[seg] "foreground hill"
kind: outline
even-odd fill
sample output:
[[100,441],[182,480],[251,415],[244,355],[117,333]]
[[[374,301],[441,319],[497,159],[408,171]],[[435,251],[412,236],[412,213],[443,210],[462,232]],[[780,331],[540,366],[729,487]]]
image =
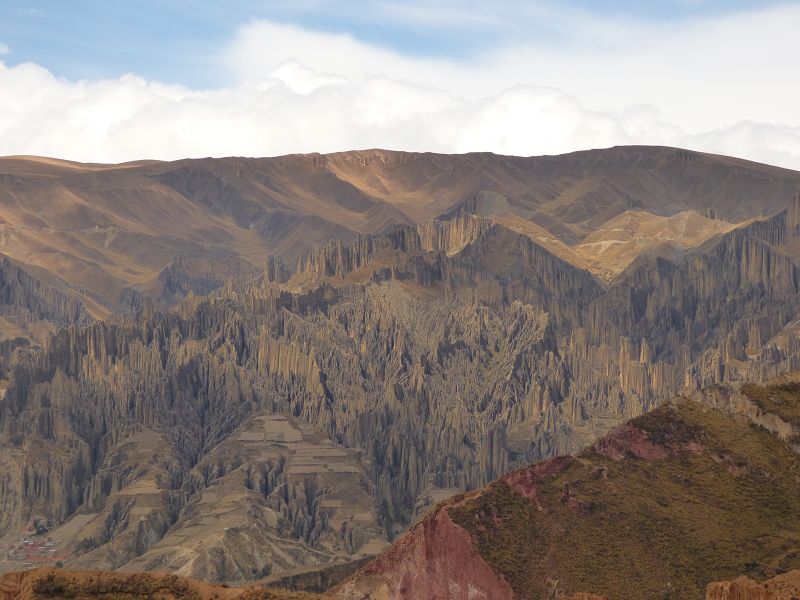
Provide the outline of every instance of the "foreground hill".
[[[551,156],[525,158],[486,154],[446,155],[406,153],[378,150],[254,159],[240,158],[185,160],[170,162],[145,161],[118,165],[84,164],[33,157],[0,158],[0,252],[51,284],[85,303],[87,312],[98,318],[140,306],[142,296],[154,297],[168,307],[190,290],[203,294],[223,284],[229,277],[247,277],[263,269],[266,254],[276,255],[292,268],[314,246],[336,239],[349,243],[359,235],[385,232],[397,225],[420,224],[466,211],[492,217],[534,232],[553,246],[573,245],[627,211],[638,211],[644,222],[694,209],[732,223],[773,214],[785,208],[800,180],[797,172],[735,159],[668,148],[624,147]],[[636,235],[609,254],[606,244],[584,244],[572,261],[607,274],[614,273],[649,245],[636,242],[649,237]],[[714,222],[698,228],[709,233],[730,226]],[[696,228],[687,239],[698,243]]]
[[0,600],[154,600],[313,600],[314,596],[305,594],[255,588],[235,589],[211,585],[174,576],[141,574],[128,575],[94,571],[76,572],[47,568],[21,573],[12,573],[0,577]]
[[[712,388],[690,399],[677,399],[623,425],[586,450],[572,456],[554,458],[511,473],[473,493],[455,497],[436,508],[338,591],[337,598],[551,598],[578,592],[594,592],[617,600],[649,598],[703,599],[709,580],[732,578],[744,573],[761,580],[800,566],[800,436],[800,383],[783,383],[766,387]],[[724,595],[720,593],[709,598],[761,598],[773,596]]]

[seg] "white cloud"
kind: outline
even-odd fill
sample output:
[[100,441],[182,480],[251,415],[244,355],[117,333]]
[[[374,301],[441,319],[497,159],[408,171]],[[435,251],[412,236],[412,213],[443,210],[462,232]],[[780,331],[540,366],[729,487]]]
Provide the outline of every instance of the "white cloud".
[[5,55],[10,53],[10,49],[9,46],[3,43],[0,43],[0,56]]
[[[652,104],[676,125],[696,131],[727,126],[742,120],[783,122],[800,127],[800,111],[796,110],[800,93],[800,77],[792,76],[797,68],[796,32],[800,26],[800,6],[784,6],[728,15],[662,23],[619,18],[602,18],[582,12],[546,10],[534,4],[530,16],[519,16],[519,23],[503,22],[511,30],[504,38],[522,40],[496,46],[468,62],[412,58],[341,35],[332,35],[265,21],[256,21],[240,29],[227,51],[226,64],[242,80],[265,77],[279,62],[291,58],[316,71],[342,74],[357,82],[374,74],[441,88],[473,100],[498,93],[517,84],[559,88],[595,109],[615,111],[631,105]],[[426,0],[416,0],[401,8],[390,2],[392,10],[413,14],[427,7]],[[514,30],[528,26],[533,32],[519,39]],[[476,19],[493,17],[484,4]],[[532,27],[540,20],[548,25],[548,33]],[[505,11],[501,3],[494,16]]]
[[225,53],[224,60],[227,67],[242,81],[273,77],[276,66],[288,60],[297,62],[318,72],[339,74],[357,82],[372,76],[387,74],[394,78],[426,82],[436,82],[437,73],[448,73],[452,68],[452,64],[439,60],[408,58],[393,51],[363,43],[346,34],[331,34],[307,30],[293,25],[280,24],[260,20],[251,23],[241,28]]
[[[490,151],[522,155],[545,154],[620,144],[664,144],[729,154],[800,169],[800,78],[793,77],[795,55],[790,31],[800,25],[800,8],[785,7],[741,15],[670,25],[600,20],[582,13],[562,13],[549,21],[573,36],[568,41],[509,45],[467,62],[406,56],[342,35],[314,32],[295,26],[258,21],[241,28],[221,59],[235,77],[233,85],[209,91],[151,82],[131,75],[114,80],[73,82],[57,78],[38,65],[0,66],[0,154],[30,153],[98,161],[233,155],[267,155],[373,147],[440,152]],[[386,3],[380,10],[400,10],[396,4]],[[408,12],[405,19],[419,18],[417,13]]]

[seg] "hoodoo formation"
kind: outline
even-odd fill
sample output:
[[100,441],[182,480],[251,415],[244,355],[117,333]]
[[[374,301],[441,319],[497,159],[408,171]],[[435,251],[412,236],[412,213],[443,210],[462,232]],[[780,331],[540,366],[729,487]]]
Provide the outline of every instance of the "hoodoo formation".
[[795,77],[800,0],[754,2],[581,0],[319,2],[172,0],[126,2],[5,0],[0,11],[0,600],[800,600],[800,78]]
[[710,582],[709,598],[771,598],[783,572],[799,568],[795,521],[800,495],[798,386],[791,374],[800,369],[800,173],[734,159],[659,147],[623,147],[550,157],[520,158],[486,154],[448,155],[371,151],[261,159],[219,159],[96,166],[28,158],[0,158],[0,334],[0,570],[8,573],[63,564],[63,569],[5,576],[0,590],[14,598],[145,597],[158,591],[166,598],[260,598],[269,583],[338,598],[701,598]]

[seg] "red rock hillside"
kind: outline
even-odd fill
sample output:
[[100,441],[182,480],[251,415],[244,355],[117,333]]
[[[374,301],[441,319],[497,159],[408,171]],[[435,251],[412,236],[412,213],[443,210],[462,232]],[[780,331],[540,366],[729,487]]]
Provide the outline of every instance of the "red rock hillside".
[[[398,540],[388,551],[366,566],[335,592],[339,600],[471,599],[610,598],[617,600],[664,599],[703,600],[709,581],[731,579],[743,574],[761,581],[800,566],[800,456],[792,416],[800,406],[800,392],[793,387],[747,387],[740,389],[717,387],[690,399],[677,399],[623,425],[595,445],[574,456],[555,458],[509,474],[482,489],[447,500]],[[785,587],[742,579],[709,587],[710,600],[784,599]]]

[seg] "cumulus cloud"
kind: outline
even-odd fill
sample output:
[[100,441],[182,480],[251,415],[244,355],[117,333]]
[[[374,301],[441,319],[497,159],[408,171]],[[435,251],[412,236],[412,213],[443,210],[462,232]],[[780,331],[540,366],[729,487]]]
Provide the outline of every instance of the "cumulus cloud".
[[796,110],[800,81],[792,76],[794,57],[790,32],[800,21],[800,8],[781,8],[679,24],[605,21],[578,12],[560,15],[570,40],[510,44],[466,61],[412,57],[360,41],[348,35],[317,32],[290,25],[258,20],[241,28],[220,59],[234,77],[231,85],[206,91],[154,82],[131,75],[104,81],[67,81],[34,64],[0,65],[0,154],[39,154],[94,161],[233,155],[264,155],[374,147],[441,152],[489,151],[524,155],[547,154],[620,144],[664,144],[729,154],[800,169],[800,116]]

